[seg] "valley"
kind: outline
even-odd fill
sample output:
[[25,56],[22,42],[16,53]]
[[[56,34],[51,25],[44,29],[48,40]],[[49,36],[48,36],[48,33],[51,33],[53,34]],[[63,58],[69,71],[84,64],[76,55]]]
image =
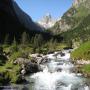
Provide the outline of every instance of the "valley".
[[13,0],[0,0],[0,90],[12,90],[24,90],[90,90],[90,1],[88,0],[76,0],[73,2],[71,7],[64,13],[62,17],[59,17],[59,19],[54,19],[49,13],[44,16],[43,17],[43,18],[38,21],[33,21],[31,17],[19,7],[19,5]]

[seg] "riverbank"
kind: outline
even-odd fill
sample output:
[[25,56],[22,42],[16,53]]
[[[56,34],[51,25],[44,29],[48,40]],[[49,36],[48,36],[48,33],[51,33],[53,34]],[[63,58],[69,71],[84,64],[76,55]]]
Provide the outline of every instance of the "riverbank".
[[[10,75],[9,76],[12,74],[16,76],[15,77],[19,75],[20,73],[21,77],[23,77],[25,81],[21,80],[21,85],[20,84],[20,82],[16,84],[17,88],[18,86],[19,85],[23,87],[23,86],[30,88],[30,90],[34,90],[35,89],[31,89],[31,88],[35,82],[32,82],[34,81],[29,78],[33,76],[34,80],[37,79],[36,82],[38,82],[38,80],[42,80],[36,84],[40,84],[38,86],[42,84],[43,84],[44,88],[46,88],[48,81],[49,82],[50,82],[55,86],[54,80],[56,82],[57,82],[56,88],[57,86],[58,88],[58,82],[59,84],[59,88],[65,88],[65,90],[72,87],[75,88],[74,85],[75,87],[74,83],[75,84],[74,82],[75,81],[79,84],[80,84],[80,89],[81,88],[85,88],[86,86],[84,85],[90,86],[86,84],[85,85],[86,81],[83,82],[83,78],[77,74],[81,73],[77,71],[77,73],[72,71],[74,68],[75,61],[74,64],[72,62],[70,58],[70,54],[71,50],[63,50],[61,51],[52,52],[48,54],[42,54],[36,53],[32,54],[30,53],[27,55],[31,58],[19,57],[18,58],[14,60],[13,65],[15,65],[11,67],[9,62],[8,66],[7,64],[6,66],[6,69],[10,70],[8,72],[13,72],[9,74]],[[16,69],[18,73],[16,75],[13,71],[15,70],[14,66],[18,67],[19,65],[20,69],[18,69],[20,70]],[[10,81],[11,86],[13,86],[13,83],[16,83]],[[67,80],[65,82],[64,79],[66,76]],[[28,73],[29,77],[27,79],[27,75]],[[70,79],[74,80],[74,81],[71,81],[70,80]],[[18,78],[17,79],[17,80],[21,78],[20,77]],[[59,82],[56,80],[60,80],[60,82]],[[80,82],[81,82],[83,84],[81,85]],[[13,76],[11,80],[12,80],[14,76]],[[39,74],[40,76],[40,77],[38,76]],[[46,76],[45,78],[43,77]],[[76,88],[79,88],[79,86],[78,87]],[[6,74],[7,76],[8,74]],[[47,78],[47,82],[46,81]],[[42,81],[43,79],[43,83]],[[45,85],[44,83],[45,81]],[[50,84],[52,86],[50,83],[48,85]],[[35,90],[37,90],[36,88]],[[44,89],[46,90],[48,89]],[[51,88],[50,90],[52,90]]]
[[90,61],[88,60],[89,61],[83,60],[75,60],[77,61],[74,60],[73,62],[75,66],[75,71],[76,73],[80,73],[86,78],[90,78]]
[[86,42],[82,44],[76,49],[71,52],[71,56],[72,60],[74,63],[76,67],[76,71],[82,73],[84,77],[90,78],[90,41]]

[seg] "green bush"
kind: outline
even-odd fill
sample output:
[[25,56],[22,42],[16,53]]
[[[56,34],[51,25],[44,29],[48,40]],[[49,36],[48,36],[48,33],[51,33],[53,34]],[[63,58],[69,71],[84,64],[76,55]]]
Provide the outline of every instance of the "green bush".
[[13,83],[17,83],[21,82],[20,73],[20,69],[21,69],[19,65],[14,65],[11,63],[7,62],[4,66],[0,66],[0,74],[2,74],[2,77],[0,77],[0,82],[1,86],[3,84]]
[[14,53],[10,56],[10,61],[13,61],[22,56],[22,52],[18,52],[20,51],[16,52],[12,52]]

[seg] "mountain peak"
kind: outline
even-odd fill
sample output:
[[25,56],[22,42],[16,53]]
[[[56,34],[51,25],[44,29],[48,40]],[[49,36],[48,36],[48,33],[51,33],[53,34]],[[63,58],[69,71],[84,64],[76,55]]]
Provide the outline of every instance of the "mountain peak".
[[56,22],[56,20],[52,18],[51,14],[49,13],[48,13],[44,15],[41,20],[38,21],[38,25],[39,24],[43,27],[47,29],[48,28],[52,27]]
[[73,6],[77,6],[76,7],[80,5],[82,3],[86,1],[87,0],[74,0],[73,5]]
[[42,21],[48,23],[51,21],[52,21],[52,17],[51,14],[47,13],[46,16],[45,14],[41,20]]
[[46,13],[45,17],[52,17],[50,13]]

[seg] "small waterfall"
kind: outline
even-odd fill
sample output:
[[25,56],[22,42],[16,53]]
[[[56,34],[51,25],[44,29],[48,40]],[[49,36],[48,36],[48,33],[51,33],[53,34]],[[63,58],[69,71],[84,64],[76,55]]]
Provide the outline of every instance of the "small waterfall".
[[[34,86],[32,90],[89,90],[89,87],[87,86],[85,86],[83,78],[82,79],[81,75],[78,75],[72,72],[73,68],[74,70],[74,65],[71,63],[70,58],[70,53],[68,52],[63,51],[65,52],[65,56],[61,56],[60,58],[60,54],[55,60],[55,57],[54,56],[50,54],[50,57],[49,54],[47,56],[52,59],[51,62],[48,63],[44,65],[41,66],[45,67],[43,69],[43,71],[36,73],[29,77],[32,79],[33,79],[34,83]],[[86,87],[83,87],[84,86]]]
[[85,90],[89,90],[89,87],[87,86],[84,87]]

